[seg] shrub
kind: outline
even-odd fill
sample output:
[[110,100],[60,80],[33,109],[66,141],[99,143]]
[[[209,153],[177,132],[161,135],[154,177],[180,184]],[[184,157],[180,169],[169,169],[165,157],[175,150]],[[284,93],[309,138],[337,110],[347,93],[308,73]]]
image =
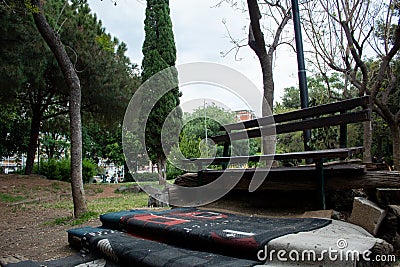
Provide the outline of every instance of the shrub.
[[53,159],[51,159],[47,161],[41,161],[40,164],[40,174],[45,175],[48,179],[55,180],[63,181],[63,176],[61,172],[64,171],[65,173],[65,170],[62,170],[61,165],[64,162],[60,161],[57,161]]
[[167,166],[166,171],[167,169],[166,177],[167,175],[166,179],[169,180],[175,179],[176,177],[183,174],[185,172],[182,170],[177,168],[173,165],[169,163],[167,163]]
[[88,183],[92,177],[96,175],[98,172],[98,166],[92,161],[87,159],[83,159],[82,166],[82,171],[83,181],[86,183]]
[[[46,176],[48,179],[69,182],[71,181],[71,167],[69,159],[65,159],[59,160],[51,159],[47,161],[40,161],[40,174]],[[97,171],[98,166],[92,161],[87,159],[83,159],[82,164],[82,170],[83,182],[88,183],[92,177],[96,174],[98,170]],[[37,165],[35,165],[34,172],[37,173]]]

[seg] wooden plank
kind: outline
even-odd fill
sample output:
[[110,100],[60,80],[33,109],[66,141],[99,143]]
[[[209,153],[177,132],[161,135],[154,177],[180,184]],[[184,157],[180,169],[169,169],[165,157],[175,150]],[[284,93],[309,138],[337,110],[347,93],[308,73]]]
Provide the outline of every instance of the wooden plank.
[[[306,180],[310,177],[314,177],[310,182],[317,183],[315,166],[297,166],[295,167],[287,167],[273,168],[269,170],[264,168],[253,169],[238,169],[216,170],[209,170],[200,172],[203,178],[202,185],[211,182],[224,173],[232,174],[233,177],[241,176],[243,181],[238,182],[248,184],[257,169],[257,173],[263,174],[267,176],[268,181],[273,181],[277,180],[280,181],[288,179],[288,177],[293,177],[298,180]],[[325,163],[326,174],[328,177],[339,176],[357,176],[365,173],[365,166],[356,164],[348,164],[328,166]],[[198,186],[197,173],[189,173],[178,177],[175,181],[176,184],[184,186]]]
[[[335,171],[330,169],[326,169],[326,190],[358,189],[362,188],[366,189],[385,188],[400,188],[400,172],[392,171],[381,171],[365,172],[355,166],[352,170],[338,169]],[[275,171],[272,168],[264,182],[257,191],[272,190],[318,190],[318,184],[315,175],[309,170],[291,170],[286,167],[287,171]],[[234,189],[248,191],[248,187],[252,176],[251,170],[245,171],[243,177],[235,187]],[[192,181],[197,174],[186,174],[189,176],[183,177],[177,177],[176,184],[183,186],[199,186]],[[208,183],[214,180],[218,177],[218,171],[208,171],[203,174],[204,183]]]
[[370,115],[371,115],[369,110],[357,111],[359,112],[341,114],[328,117],[322,117],[317,119],[313,119],[292,123],[277,125],[276,128],[276,133],[279,134],[305,130],[309,129],[320,128],[328,126],[335,126],[343,124],[359,122],[370,120]]
[[278,123],[312,117],[338,112],[342,112],[353,109],[356,107],[361,106],[366,108],[370,102],[370,96],[365,96],[363,97],[355,98],[318,106],[289,112],[265,117],[227,125],[221,126],[221,131],[225,131],[240,130],[269,125],[272,123]]
[[[369,172],[359,175],[348,175],[326,176],[326,190],[362,189],[389,188],[400,188],[400,172],[387,172]],[[318,190],[318,185],[314,177],[301,177],[300,180],[298,175],[285,178],[277,179],[270,179],[267,176],[266,182],[261,186],[259,190]],[[237,185],[236,189],[248,190],[248,185],[250,181],[243,178]]]
[[210,165],[211,164],[217,164],[229,162],[230,163],[241,163],[251,161],[259,162],[260,161],[275,160],[298,159],[309,159],[332,158],[336,158],[349,157],[362,152],[364,148],[360,147],[353,147],[349,148],[342,148],[312,151],[294,152],[278,154],[257,155],[253,156],[238,156],[228,157],[206,158],[193,158],[182,161],[185,163],[201,163]]
[[371,114],[370,110],[363,110],[356,112],[348,113],[313,119],[282,124],[272,125],[265,127],[252,129],[244,131],[221,135],[208,138],[212,139],[216,143],[233,142],[231,141],[241,140],[263,136],[293,132],[325,127],[328,126],[335,126],[343,124],[366,121],[370,119]]

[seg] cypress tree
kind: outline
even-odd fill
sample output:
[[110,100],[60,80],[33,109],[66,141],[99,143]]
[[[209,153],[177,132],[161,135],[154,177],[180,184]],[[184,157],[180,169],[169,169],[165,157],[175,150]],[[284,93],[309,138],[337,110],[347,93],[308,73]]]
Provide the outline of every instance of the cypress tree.
[[[166,68],[175,66],[176,56],[176,50],[170,15],[169,0],[147,0],[145,24],[145,38],[142,49],[143,54],[142,69],[142,81],[144,82],[152,76]],[[170,128],[176,128],[180,126],[182,122],[182,113],[180,109],[175,109],[180,103],[179,98],[181,94],[178,87],[177,71],[170,71],[171,76],[169,82],[172,81],[174,89],[166,93],[154,106],[146,122],[146,128],[145,133],[147,151],[151,161],[157,164],[158,171],[165,180],[166,158],[161,142],[161,131],[166,118],[173,111],[172,118],[173,123]],[[151,99],[158,92],[148,92],[148,97]],[[172,129],[164,129],[167,133],[172,131]]]

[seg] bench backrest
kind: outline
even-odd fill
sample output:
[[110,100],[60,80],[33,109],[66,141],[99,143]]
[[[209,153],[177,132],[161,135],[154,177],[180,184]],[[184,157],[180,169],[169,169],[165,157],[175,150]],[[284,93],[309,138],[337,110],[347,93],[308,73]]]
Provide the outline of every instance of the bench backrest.
[[366,121],[370,120],[371,116],[370,101],[370,96],[366,96],[318,106],[308,108],[270,116],[222,126],[220,130],[225,131],[225,134],[209,137],[217,144],[233,141],[259,137],[269,135],[287,133],[312,129],[321,128],[328,126],[345,125],[352,123]]

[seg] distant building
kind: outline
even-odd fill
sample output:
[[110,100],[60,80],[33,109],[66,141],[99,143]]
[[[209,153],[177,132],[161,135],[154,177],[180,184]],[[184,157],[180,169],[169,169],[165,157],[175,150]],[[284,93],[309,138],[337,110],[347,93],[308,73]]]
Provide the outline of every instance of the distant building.
[[237,110],[239,111],[235,111],[236,119],[238,121],[244,121],[251,120],[256,118],[254,111],[250,110]]
[[8,174],[9,173],[21,170],[24,166],[25,157],[22,156],[21,158],[14,156],[15,157],[10,157],[0,158],[0,166],[3,172],[4,173]]

